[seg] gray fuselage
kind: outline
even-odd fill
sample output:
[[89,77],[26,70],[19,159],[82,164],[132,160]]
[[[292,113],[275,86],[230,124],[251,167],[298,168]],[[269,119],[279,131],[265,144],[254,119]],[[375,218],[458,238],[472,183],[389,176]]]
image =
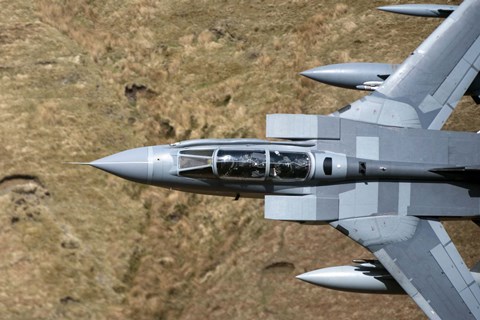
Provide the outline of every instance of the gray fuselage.
[[[336,121],[334,138],[296,141],[270,141],[250,139],[226,140],[192,140],[169,145],[145,147],[125,151],[90,163],[93,166],[133,181],[189,192],[236,197],[293,196],[313,196],[319,199],[329,199],[328,209],[332,200],[339,202],[332,209],[338,210],[336,217],[348,214],[345,210],[351,210],[357,214],[374,214],[376,210],[388,211],[389,205],[394,213],[400,204],[407,214],[464,217],[479,215],[479,200],[480,190],[477,180],[479,158],[480,137],[473,133],[437,131],[379,126],[331,117],[322,117],[326,123]],[[358,200],[358,192],[365,188],[374,199]],[[356,194],[353,204],[349,194],[353,189]],[[328,221],[333,218],[329,213],[323,220]]]

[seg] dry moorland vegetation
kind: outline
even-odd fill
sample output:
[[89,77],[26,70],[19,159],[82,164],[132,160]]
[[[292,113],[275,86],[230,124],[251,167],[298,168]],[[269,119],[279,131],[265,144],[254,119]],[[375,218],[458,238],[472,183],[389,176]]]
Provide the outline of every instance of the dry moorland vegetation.
[[[299,282],[293,276],[317,268],[350,263],[351,259],[369,257],[368,252],[328,227],[303,226],[263,220],[261,201],[244,199],[234,202],[229,199],[179,193],[131,183],[89,168],[66,165],[65,161],[87,161],[133,147],[199,138],[264,137],[264,120],[267,113],[329,113],[364,94],[330,87],[299,77],[298,72],[320,65],[352,61],[400,63],[440,21],[389,15],[373,9],[390,1],[339,3],[335,1],[274,0],[240,1],[214,0],[194,1],[151,0],[1,1],[0,22],[0,113],[1,125],[0,228],[0,313],[3,319],[227,319],[342,319],[362,317],[417,319],[424,317],[408,297],[357,295],[326,290]],[[478,259],[478,244],[471,241],[477,231],[471,222],[446,223],[469,267]],[[463,100],[448,125],[448,129],[473,131],[479,129],[478,110],[470,99]]]

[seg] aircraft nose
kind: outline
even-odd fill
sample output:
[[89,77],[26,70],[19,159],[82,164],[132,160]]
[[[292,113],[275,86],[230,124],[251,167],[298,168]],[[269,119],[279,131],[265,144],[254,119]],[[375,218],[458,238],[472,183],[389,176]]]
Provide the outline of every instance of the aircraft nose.
[[118,176],[130,180],[138,182],[147,183],[151,182],[153,168],[152,161],[152,147],[141,147],[120,152],[94,161],[89,163],[88,164],[94,167]]

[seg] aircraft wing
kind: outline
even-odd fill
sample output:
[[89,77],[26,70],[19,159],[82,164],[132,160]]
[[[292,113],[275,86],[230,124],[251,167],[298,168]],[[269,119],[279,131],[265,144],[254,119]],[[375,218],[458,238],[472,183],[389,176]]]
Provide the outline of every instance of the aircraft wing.
[[438,130],[442,127],[480,70],[480,5],[480,1],[474,0],[466,0],[414,51],[392,75],[373,93],[341,109],[333,115],[354,120],[384,125],[430,129]]
[[425,313],[431,319],[480,319],[480,288],[467,268],[450,238],[438,220],[409,216],[387,215],[348,219],[332,222],[332,226],[367,248],[377,257],[382,264]]

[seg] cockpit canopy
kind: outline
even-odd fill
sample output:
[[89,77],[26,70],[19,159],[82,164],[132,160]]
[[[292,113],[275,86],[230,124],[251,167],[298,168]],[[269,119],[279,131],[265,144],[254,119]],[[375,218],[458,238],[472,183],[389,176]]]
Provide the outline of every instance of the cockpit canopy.
[[266,171],[266,154],[265,150],[244,151],[232,150],[218,150],[215,163],[217,173],[220,178],[227,179],[239,179],[243,180],[248,179],[264,179]]
[[265,180],[300,181],[308,178],[311,168],[311,154],[304,152],[278,151],[270,150],[251,150],[211,149],[191,150],[183,150],[179,152],[178,163],[179,174],[183,176],[202,179],[211,178],[218,178],[228,180]]

